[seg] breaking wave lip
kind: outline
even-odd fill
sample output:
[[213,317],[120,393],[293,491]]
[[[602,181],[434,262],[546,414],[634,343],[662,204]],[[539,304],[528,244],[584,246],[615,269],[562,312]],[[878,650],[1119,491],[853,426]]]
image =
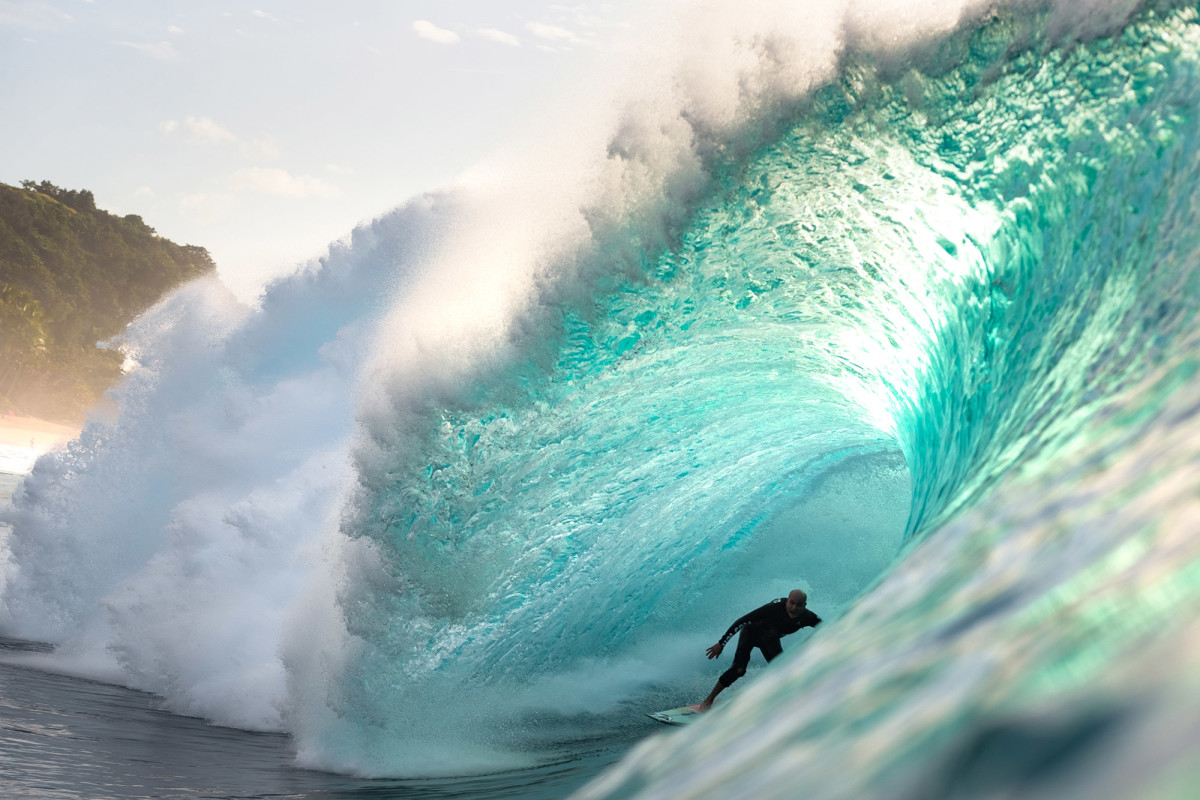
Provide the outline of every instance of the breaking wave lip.
[[[733,594],[686,606],[686,580],[717,586],[712,567],[647,572],[670,587],[663,595],[612,590],[631,578],[595,556],[688,565],[743,546],[754,532],[785,536],[779,522],[808,490],[868,462],[888,498],[901,483],[894,456],[901,447],[912,471],[910,534],[960,506],[980,461],[992,458],[986,439],[963,440],[971,414],[997,414],[987,397],[962,392],[954,332],[914,312],[900,328],[877,327],[864,345],[848,328],[837,342],[848,348],[770,397],[781,408],[800,391],[831,433],[796,436],[791,452],[721,451],[740,418],[772,423],[729,404],[723,430],[694,433],[711,458],[691,472],[689,537],[658,541],[649,522],[681,511],[657,490],[638,496],[619,481],[601,481],[572,514],[544,503],[535,542],[484,500],[509,479],[502,505],[534,496],[530,465],[568,468],[579,454],[628,453],[635,436],[618,414],[573,395],[572,379],[610,396],[624,377],[712,388],[716,359],[700,362],[701,374],[671,373],[662,363],[676,353],[660,332],[671,324],[718,332],[726,309],[694,309],[668,285],[688,230],[724,223],[711,198],[737,195],[740,177],[807,115],[830,120],[858,77],[914,91],[899,69],[965,37],[998,4],[944,3],[917,15],[911,7],[755,2],[732,9],[710,2],[675,28],[680,51],[651,64],[633,98],[606,105],[532,158],[453,190],[431,193],[362,228],[318,262],[267,289],[260,309],[244,309],[213,281],[188,285],[138,321],[121,342],[137,366],[115,394],[123,412],[115,422],[94,421],[67,451],[41,460],[14,500],[3,622],[8,633],[60,643],[55,664],[158,693],[170,709],[249,729],[288,729],[306,765],[374,775],[479,771],[529,759],[509,746],[549,699],[568,704],[580,681],[616,676],[590,699],[607,711],[656,681],[677,692],[705,679],[680,664]],[[929,259],[929,285],[909,286],[918,274],[883,276],[877,296],[853,292],[877,285],[858,273],[814,326],[855,323],[920,290],[980,283],[1017,220],[974,208],[954,192],[954,180],[894,148],[892,166],[927,175],[945,221],[917,220],[918,237],[905,238],[902,214],[914,198],[893,190],[886,241]],[[594,628],[597,636],[521,653],[510,634],[564,617],[587,580],[634,624],[568,618],[556,634]],[[1124,21],[1137,4],[1078,5],[1030,5],[1050,37],[1083,38]],[[745,500],[718,514],[701,502],[704,491],[738,478],[713,467],[720,452],[757,477]],[[660,653],[646,641],[670,629],[650,609],[675,609],[685,630]],[[912,359],[885,363],[873,349],[908,333]],[[779,379],[751,357],[742,393]],[[472,454],[481,441],[510,448],[484,454],[496,472],[482,477]],[[646,487],[647,475],[599,457],[594,473],[633,474]],[[615,533],[604,525],[618,510],[643,526]],[[657,301],[668,302],[675,322],[642,315]],[[540,448],[521,452],[520,413]],[[606,440],[588,440],[588,425],[604,420]],[[540,674],[529,664],[547,654],[555,670]],[[698,401],[686,407],[698,419],[714,409]],[[947,319],[965,307],[947,293]],[[731,585],[775,584],[754,574]],[[643,402],[640,420],[664,417]],[[405,734],[419,722],[425,747]],[[1013,302],[990,288],[993,308]],[[578,438],[564,445],[558,422]],[[731,341],[713,333],[713,353]],[[858,191],[844,174],[837,188]],[[932,467],[959,459],[950,473]],[[756,516],[751,499],[771,509]],[[823,455],[854,454],[830,464]]]

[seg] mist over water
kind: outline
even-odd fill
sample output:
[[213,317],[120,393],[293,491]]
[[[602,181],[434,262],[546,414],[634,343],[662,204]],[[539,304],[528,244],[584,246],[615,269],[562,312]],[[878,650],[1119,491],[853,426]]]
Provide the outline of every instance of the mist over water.
[[[788,640],[786,658],[727,693],[721,710],[686,732],[648,742],[584,796],[790,796],[801,784],[815,796],[921,796],[1103,785],[1077,768],[1118,751],[1133,761],[1175,724],[1156,694],[1184,680],[1182,669],[1121,670],[1123,655],[1161,647],[1193,652],[1191,633],[1165,624],[1195,608],[1190,534],[1198,437],[1186,398],[1195,387],[1200,16],[1188,5],[1115,3],[686,4],[665,19],[663,45],[573,129],[530,146],[532,155],[398,207],[244,308],[214,281],[188,285],[136,322],[119,342],[132,361],[115,420],[94,420],[66,452],[46,455],[13,495],[0,629],[59,647],[22,662],[134,686],[161,696],[167,709],[250,730],[288,731],[302,765],[367,776],[442,776],[521,768],[628,746],[647,734],[641,712],[700,699],[718,672],[702,652],[737,615],[800,586],[825,624]],[[1001,770],[990,743],[1026,753]],[[1134,792],[1150,776],[1135,768],[1120,786]],[[1118,597],[1132,586],[1143,596],[1128,614]],[[1179,744],[1160,761],[1181,764],[1188,752]]]

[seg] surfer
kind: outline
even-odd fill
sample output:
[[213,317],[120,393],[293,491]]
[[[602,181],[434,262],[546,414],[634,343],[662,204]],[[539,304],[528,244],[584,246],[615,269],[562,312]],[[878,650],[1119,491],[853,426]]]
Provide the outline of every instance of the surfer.
[[804,627],[814,627],[822,621],[815,613],[806,608],[807,596],[802,590],[797,589],[789,593],[788,597],[774,600],[752,611],[735,621],[717,643],[707,648],[706,652],[709,659],[714,659],[720,656],[726,643],[736,632],[741,631],[731,668],[721,675],[708,697],[700,703],[689,708],[702,712],[709,710],[718,694],[744,675],[753,649],[757,646],[768,663],[782,652],[781,637],[795,632]]

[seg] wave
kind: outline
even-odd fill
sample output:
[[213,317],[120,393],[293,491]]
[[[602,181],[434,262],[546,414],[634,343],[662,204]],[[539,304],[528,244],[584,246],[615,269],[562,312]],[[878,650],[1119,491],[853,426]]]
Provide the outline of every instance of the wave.
[[[983,509],[1017,476],[1054,474],[1104,425],[1168,401],[1127,399],[1189,356],[1196,302],[1196,10],[1182,6],[1105,3],[751,4],[686,3],[662,24],[667,43],[633,68],[640,80],[605,93],[576,125],[453,188],[422,196],[367,226],[245,309],[214,281],[190,284],[136,322],[119,342],[132,368],[115,395],[121,415],[93,421],[66,451],[42,458],[14,496],[4,589],[4,632],[59,644],[43,666],[111,679],[159,694],[170,709],[242,728],[290,730],[304,765],[368,775],[424,775],[509,768],[635,737],[634,709],[704,694],[714,675],[694,657],[733,616],[800,585],[830,623],[736,702],[760,726],[766,706],[858,655],[889,676],[904,659],[867,660],[867,654],[902,642],[861,621],[886,601],[922,620],[940,597],[923,543],[960,540],[945,531]],[[649,750],[610,780],[642,781]],[[981,620],[1008,607],[994,597],[971,601]],[[975,627],[945,633],[951,647]],[[849,712],[827,725],[854,728]]]

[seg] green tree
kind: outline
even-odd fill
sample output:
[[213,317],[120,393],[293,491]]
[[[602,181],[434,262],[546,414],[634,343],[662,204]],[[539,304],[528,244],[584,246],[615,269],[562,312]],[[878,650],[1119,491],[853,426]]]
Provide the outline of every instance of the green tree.
[[16,383],[21,377],[45,351],[46,338],[43,324],[44,315],[39,304],[29,292],[20,290],[9,284],[0,284],[0,404],[9,405],[8,399]]
[[156,231],[135,213],[120,217],[97,208],[92,191],[64,189],[46,181],[22,181],[20,188],[0,184],[0,285],[7,289],[0,307],[0,402],[29,414],[76,419],[120,374],[121,355],[99,349],[96,344],[119,333],[135,317],[180,283],[213,271],[215,266],[205,248],[189,245],[181,246],[157,235]]

